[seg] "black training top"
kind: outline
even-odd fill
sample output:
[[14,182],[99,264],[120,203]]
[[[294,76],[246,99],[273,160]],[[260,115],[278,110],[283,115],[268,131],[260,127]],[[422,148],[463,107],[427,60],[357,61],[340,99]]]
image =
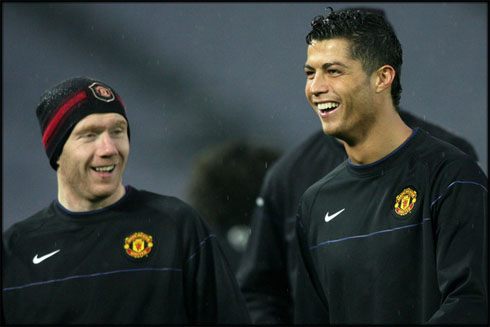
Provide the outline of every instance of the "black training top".
[[[246,299],[252,320],[257,323],[292,324],[292,282],[295,278],[296,248],[290,244],[295,235],[295,218],[300,198],[307,188],[330,172],[347,158],[343,145],[330,136],[325,135],[322,130],[318,130],[296,147],[288,151],[274,164],[266,175],[252,219],[252,232],[237,275],[242,291]],[[477,160],[475,150],[466,140],[405,111],[401,111],[400,116],[411,127],[420,127],[436,137],[456,146],[469,155],[472,159]],[[315,314],[317,307],[321,307],[321,302],[315,300],[315,294],[311,287],[305,284],[302,288],[311,290],[312,295],[309,302],[312,311],[310,323],[319,323],[323,320],[320,314]]]
[[356,166],[346,161],[308,189],[301,200],[297,224],[298,237],[303,260],[309,274],[298,273],[296,289],[295,322],[300,323],[311,318],[302,311],[308,304],[309,294],[303,294],[301,284],[310,278],[324,304],[324,308],[331,324],[421,324],[425,323],[448,324],[488,324],[487,266],[488,262],[488,179],[478,165],[465,154],[449,144],[432,137],[422,130],[416,129],[408,140],[388,156],[370,165]]
[[4,322],[8,324],[163,324],[245,324],[250,322],[245,304],[229,266],[216,242],[215,236],[194,209],[176,198],[164,196],[128,187],[126,196],[111,207],[86,213],[75,213],[67,211],[57,201],[28,219],[12,226],[3,234],[3,306]]

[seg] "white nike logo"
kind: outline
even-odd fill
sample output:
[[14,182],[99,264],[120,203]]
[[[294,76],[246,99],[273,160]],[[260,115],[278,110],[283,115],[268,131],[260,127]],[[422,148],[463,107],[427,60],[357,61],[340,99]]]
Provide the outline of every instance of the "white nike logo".
[[326,215],[325,216],[325,222],[328,222],[333,219],[345,210],[345,208],[329,216],[329,212],[328,211]]
[[39,257],[38,257],[37,253],[34,257],[32,261],[34,264],[38,264],[52,256],[56,254],[61,250],[59,249],[55,251],[47,254],[43,256]]

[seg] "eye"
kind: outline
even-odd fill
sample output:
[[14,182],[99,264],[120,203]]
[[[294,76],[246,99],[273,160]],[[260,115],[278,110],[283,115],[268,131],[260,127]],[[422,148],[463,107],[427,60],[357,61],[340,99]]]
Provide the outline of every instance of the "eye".
[[114,128],[111,132],[112,135],[116,136],[120,136],[124,134],[126,130],[126,128],[120,127],[116,127],[118,128]]
[[314,77],[314,73],[315,73],[314,71],[306,70],[305,69],[305,73],[307,77],[308,78],[310,79]]
[[90,142],[96,139],[96,134],[92,132],[86,132],[78,135],[78,139],[83,142]]
[[341,73],[341,71],[337,69],[331,68],[327,70],[327,73],[330,75],[334,75],[334,76],[342,74]]

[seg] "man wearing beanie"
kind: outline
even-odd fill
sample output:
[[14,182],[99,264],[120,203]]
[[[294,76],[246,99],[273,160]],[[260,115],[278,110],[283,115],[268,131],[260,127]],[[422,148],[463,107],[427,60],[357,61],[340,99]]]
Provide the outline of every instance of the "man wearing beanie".
[[37,109],[37,116],[42,130],[42,141],[51,165],[56,172],[58,184],[58,198],[47,207],[27,219],[12,226],[3,235],[3,286],[2,323],[11,324],[220,324],[246,324],[250,322],[246,307],[233,275],[211,230],[194,209],[177,198],[155,194],[122,183],[122,177],[129,153],[129,125],[124,104],[116,92],[105,83],[90,78],[80,77],[64,81],[44,93]]

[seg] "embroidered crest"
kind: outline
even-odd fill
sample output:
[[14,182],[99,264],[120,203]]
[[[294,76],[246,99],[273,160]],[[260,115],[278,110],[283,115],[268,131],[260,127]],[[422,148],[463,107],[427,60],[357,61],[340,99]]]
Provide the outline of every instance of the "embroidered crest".
[[149,255],[154,245],[152,236],[146,234],[142,232],[137,232],[125,238],[124,244],[124,248],[126,253],[133,258],[139,259]]
[[99,83],[95,82],[89,86],[95,98],[106,102],[110,102],[114,100],[115,98],[114,94],[111,89]]
[[394,207],[395,213],[401,216],[404,216],[411,212],[414,207],[415,203],[417,199],[417,192],[413,189],[409,187],[407,187],[398,195],[397,195]]

